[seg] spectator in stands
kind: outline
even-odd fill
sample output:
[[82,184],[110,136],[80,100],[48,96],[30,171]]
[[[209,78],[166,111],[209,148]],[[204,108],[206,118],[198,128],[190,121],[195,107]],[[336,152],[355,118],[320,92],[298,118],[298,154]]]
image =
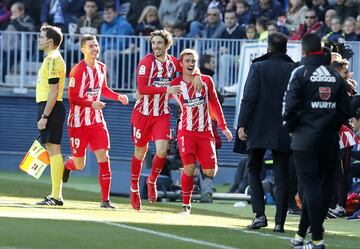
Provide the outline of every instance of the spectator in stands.
[[344,33],[345,41],[359,41],[360,39],[360,38],[355,32],[356,22],[355,18],[351,17],[347,17],[349,18],[346,18],[343,25],[343,29]]
[[238,22],[242,27],[246,27],[246,25],[248,25],[250,21],[250,6],[247,0],[236,0],[236,13]]
[[40,0],[8,0],[7,3],[8,6],[12,6],[15,2],[19,2],[25,5],[25,12],[33,19],[35,24],[34,29],[35,30],[39,30],[41,25],[40,20],[40,16],[42,1]]
[[182,10],[192,1],[188,0],[162,0],[160,4],[159,11],[160,21],[164,26],[164,22],[169,21],[173,23],[174,24],[178,19]]
[[258,41],[261,42],[266,42],[268,37],[267,24],[267,22],[270,20],[264,16],[260,16],[256,21],[256,30],[259,35]]
[[316,15],[316,11],[314,9],[310,9],[306,11],[305,16],[305,22],[302,24],[300,24],[296,31],[290,38],[290,40],[301,40],[304,35],[311,33],[317,34],[320,38],[320,32],[321,24],[318,20]]
[[120,37],[116,37],[114,36],[130,35],[134,35],[134,30],[124,17],[118,16],[117,18],[116,7],[114,3],[109,3],[104,6],[104,13],[103,15],[104,23],[102,24],[100,34],[106,36],[101,39],[101,46],[103,50],[103,57],[104,61],[107,66],[109,77],[109,85],[120,82],[114,82],[118,79],[117,74],[118,76],[117,68],[121,63],[122,57],[123,51],[129,47],[129,43],[126,38]]
[[316,13],[316,15],[319,21],[322,22],[324,21],[326,11],[330,8],[330,6],[328,0],[312,0],[312,9],[314,9]]
[[331,23],[331,19],[335,16],[337,15],[335,10],[331,9],[328,9],[325,14],[325,21],[321,24],[320,33],[321,38],[330,32],[331,32],[331,27],[330,29]]
[[247,25],[245,32],[246,34],[246,39],[250,39],[253,40],[258,38],[258,35],[256,30],[256,26],[254,24],[251,24]]
[[208,7],[208,9],[215,8],[219,9],[220,11],[220,16],[222,16],[222,15],[225,11],[228,4],[228,1],[226,0],[210,0],[212,1],[207,1],[209,2]]
[[170,21],[165,21],[162,25],[162,29],[170,33],[171,34],[173,34],[173,27],[175,24],[174,22]]
[[185,6],[179,14],[179,18],[178,22],[180,21],[184,23],[185,23],[187,31],[191,29],[190,28],[191,22],[196,21],[200,23],[205,24],[206,20],[207,10],[208,6],[207,5],[206,0],[192,0],[192,2]]
[[237,22],[236,14],[235,10],[226,10],[225,13],[225,24],[226,28],[221,34],[220,38],[225,39],[232,39],[226,45],[221,47],[220,50],[219,78],[217,88],[221,90],[226,86],[230,86],[236,83],[237,68],[238,64],[237,62],[239,58],[240,50],[240,46],[238,46],[238,43],[234,43],[234,40],[239,39],[245,39],[245,31]]
[[220,10],[217,8],[209,8],[207,11],[206,26],[201,23],[197,21],[193,21],[190,26],[190,30],[188,36],[191,37],[215,38],[219,38],[224,30],[225,30],[225,24],[221,21],[220,14]]
[[84,1],[82,0],[75,1],[69,0],[44,0],[41,6],[41,13],[40,20],[43,25],[49,24],[55,26],[60,27],[63,32],[68,32],[68,25],[71,23],[77,23],[78,19],[85,12],[83,11]]
[[12,66],[20,60],[20,35],[12,32],[20,31],[24,31],[29,32],[34,31],[34,21],[32,18],[25,14],[25,8],[23,4],[19,2],[15,2],[11,7],[11,20],[5,30],[10,33],[3,33],[2,45],[1,47],[3,51],[2,63],[3,71],[2,69],[3,82],[6,73],[10,73]]
[[144,8],[138,21],[138,23],[135,29],[135,34],[138,35],[145,36],[149,36],[151,32],[161,28],[159,17],[158,10],[155,6],[149,5]]
[[342,30],[341,29],[341,20],[339,16],[336,16],[331,19],[330,24],[331,32],[325,35],[322,39],[322,41],[326,44],[336,42],[336,43],[340,42],[343,43],[345,42],[345,38]]
[[222,21],[220,17],[220,10],[216,8],[212,8],[207,10],[207,23],[204,28],[201,32],[201,37],[204,38],[220,38],[222,33],[225,29],[225,25]]
[[260,0],[252,4],[250,11],[250,23],[255,23],[258,18],[263,16],[269,19],[270,20],[277,20],[278,17],[284,15],[284,13],[280,4],[277,0]]
[[262,163],[266,149],[272,150],[274,165],[274,171],[276,190],[275,194],[276,206],[275,227],[273,232],[284,232],[284,225],[286,217],[288,200],[288,175],[290,144],[290,138],[289,134],[282,124],[281,107],[285,91],[287,87],[292,70],[297,66],[290,57],[286,55],[287,43],[287,37],[281,33],[277,32],[269,35],[268,42],[267,54],[255,59],[251,65],[245,84],[243,98],[241,104],[238,122],[238,137],[243,141],[247,141],[248,157],[249,181],[250,187],[252,191],[251,197],[253,210],[256,216],[252,223],[246,227],[249,229],[257,229],[267,226],[267,219],[265,213],[264,193],[260,177],[262,167]]
[[279,27],[276,21],[270,21],[267,23],[267,27],[268,35],[269,35],[275,32],[280,32]]
[[359,37],[360,35],[360,15],[358,15],[356,19],[356,25],[355,32]]
[[305,21],[305,14],[308,9],[309,8],[305,5],[304,0],[289,0],[288,10],[286,14],[286,20],[285,25],[291,33],[295,32],[296,28]]
[[155,6],[158,9],[162,1],[160,0],[127,0],[130,4],[129,10],[127,14],[127,19],[128,21],[132,26],[134,29],[138,23],[139,17],[141,14],[144,8],[149,5]]
[[192,48],[193,46],[193,40],[187,39],[182,39],[187,37],[185,24],[180,22],[176,23],[175,23],[173,27],[172,26],[174,36],[173,51],[172,49],[173,53],[172,54],[177,57],[178,56],[180,55],[180,52],[186,48]]
[[6,29],[5,28],[10,20],[11,13],[8,9],[7,7],[6,0],[0,0],[0,30]]
[[97,0],[85,0],[84,8],[85,14],[85,15],[80,17],[77,23],[75,32],[76,34],[85,35],[85,34],[90,35],[96,35],[100,33],[100,28],[103,21],[103,18],[99,15],[98,8],[96,1]]
[[241,39],[245,38],[245,32],[243,28],[241,27],[237,21],[236,11],[234,10],[227,10],[224,15],[225,27],[226,27],[223,31],[220,36],[220,38],[227,39]]
[[359,11],[359,1],[357,0],[336,0],[335,4],[332,6],[330,7],[333,8],[337,13],[337,15],[342,19],[340,20],[344,20],[348,17],[351,17],[356,18],[357,15]]

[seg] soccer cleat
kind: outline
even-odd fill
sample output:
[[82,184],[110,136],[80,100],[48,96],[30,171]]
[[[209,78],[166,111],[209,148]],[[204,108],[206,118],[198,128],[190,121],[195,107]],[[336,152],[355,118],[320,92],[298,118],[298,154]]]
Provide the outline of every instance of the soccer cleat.
[[330,209],[329,208],[329,212],[331,210],[332,213],[338,217],[345,217],[346,215],[346,210],[341,206],[337,204],[335,209]]
[[337,218],[335,211],[335,209],[333,209],[329,208],[327,212],[326,218],[330,219],[334,219]]
[[156,202],[157,198],[157,194],[156,181],[155,183],[151,183],[149,180],[149,179],[148,177],[146,181],[148,193],[148,198],[149,202],[153,203]]
[[115,205],[114,207],[113,204],[109,201],[111,200],[106,200],[108,201],[101,201],[100,208],[112,209],[116,209]]
[[294,237],[294,238],[291,239],[289,243],[290,245],[291,246],[295,248],[296,247],[300,247],[304,245],[304,239],[302,239]]
[[37,202],[36,205],[49,206],[63,206],[64,202],[63,203],[63,199],[58,200],[53,198],[49,196],[48,196],[46,197],[45,197],[43,201]]
[[182,208],[182,212],[181,213],[185,215],[190,215],[191,211],[191,206],[189,205],[183,205]]
[[254,219],[251,224],[247,226],[247,229],[260,229],[262,227],[267,227],[268,223],[267,225],[267,220],[266,215],[265,217],[264,215]]
[[136,210],[140,210],[141,208],[141,200],[140,195],[138,190],[136,191],[131,190],[130,195],[130,200],[132,207]]
[[308,243],[301,245],[292,247],[295,249],[325,249],[325,245],[322,243],[317,245],[312,243],[313,242],[308,242]]

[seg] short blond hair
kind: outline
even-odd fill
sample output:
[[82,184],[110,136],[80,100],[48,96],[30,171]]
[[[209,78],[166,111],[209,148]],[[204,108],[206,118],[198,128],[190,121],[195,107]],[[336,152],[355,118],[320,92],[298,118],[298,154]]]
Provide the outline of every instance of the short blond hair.
[[193,55],[196,61],[198,61],[199,55],[198,57],[198,53],[195,50],[191,49],[184,49],[180,54],[180,58],[179,56],[180,61],[182,61],[184,56],[187,55]]

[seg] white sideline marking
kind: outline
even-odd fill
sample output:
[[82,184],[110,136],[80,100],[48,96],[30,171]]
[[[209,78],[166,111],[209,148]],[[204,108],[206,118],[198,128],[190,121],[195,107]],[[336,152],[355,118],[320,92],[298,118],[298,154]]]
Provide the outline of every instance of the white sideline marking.
[[148,229],[135,227],[127,225],[117,223],[100,221],[95,221],[97,222],[109,225],[136,231],[150,234],[170,239],[182,241],[211,247],[215,248],[226,249],[240,249],[238,248],[232,247],[220,244],[213,243],[205,241],[188,238],[178,236],[173,234],[158,232]]

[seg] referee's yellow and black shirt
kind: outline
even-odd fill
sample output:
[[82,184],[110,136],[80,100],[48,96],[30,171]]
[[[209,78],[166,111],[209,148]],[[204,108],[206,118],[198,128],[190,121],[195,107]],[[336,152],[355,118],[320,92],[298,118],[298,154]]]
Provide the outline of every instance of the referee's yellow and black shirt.
[[47,101],[48,96],[50,89],[49,80],[59,78],[59,90],[58,94],[57,101],[62,101],[62,99],[66,74],[66,66],[64,61],[58,49],[56,49],[49,52],[45,58],[40,68],[38,73],[38,77],[36,87],[36,103]]

